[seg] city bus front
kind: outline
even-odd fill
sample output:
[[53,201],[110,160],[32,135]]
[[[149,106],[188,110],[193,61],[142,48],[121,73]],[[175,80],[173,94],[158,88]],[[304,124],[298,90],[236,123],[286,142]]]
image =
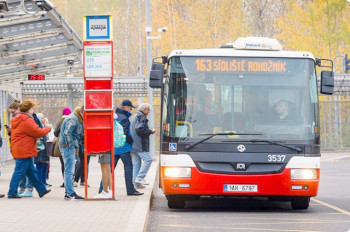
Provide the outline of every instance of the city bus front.
[[171,56],[168,61],[162,92],[161,154],[160,159],[160,185],[168,200],[168,206],[172,208],[183,208],[186,200],[201,196],[263,196],[291,201],[294,209],[306,209],[309,205],[310,197],[317,195],[320,172],[320,151],[317,84],[315,61],[312,57],[299,57],[295,55],[270,57],[254,57],[251,52],[240,51],[239,55],[229,56],[214,55],[210,56],[176,55]]

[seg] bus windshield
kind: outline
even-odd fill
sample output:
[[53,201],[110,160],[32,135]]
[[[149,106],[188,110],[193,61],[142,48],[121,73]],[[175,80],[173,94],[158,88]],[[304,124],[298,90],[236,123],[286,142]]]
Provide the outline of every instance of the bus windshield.
[[[163,95],[163,120],[162,124],[163,136],[183,140],[198,140],[203,138],[204,134],[229,132],[253,134],[254,135],[227,135],[226,139],[268,139],[291,140],[307,140],[314,139],[320,135],[317,123],[318,111],[317,84],[314,61],[310,59],[292,58],[264,58],[242,57],[172,57],[169,61]],[[207,142],[218,142],[224,139],[222,136],[217,136]]]

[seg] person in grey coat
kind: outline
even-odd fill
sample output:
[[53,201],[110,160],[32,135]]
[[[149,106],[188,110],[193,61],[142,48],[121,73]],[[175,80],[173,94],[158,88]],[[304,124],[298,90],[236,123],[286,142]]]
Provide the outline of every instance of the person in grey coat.
[[[138,110],[132,118],[131,121],[131,133],[134,140],[132,147],[133,174],[133,182],[136,188],[142,188],[148,184],[144,179],[150,167],[152,162],[152,158],[149,151],[149,136],[155,133],[155,129],[149,129],[147,116],[150,111],[151,107],[148,103],[142,103],[138,108]],[[142,160],[142,166],[141,163],[141,158]]]

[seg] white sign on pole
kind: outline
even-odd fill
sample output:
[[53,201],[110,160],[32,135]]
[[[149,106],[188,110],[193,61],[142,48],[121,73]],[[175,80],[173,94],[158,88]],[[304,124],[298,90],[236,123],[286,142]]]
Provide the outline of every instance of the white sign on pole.
[[110,19],[101,18],[103,19],[90,19],[89,22],[89,36],[92,37],[105,37],[109,36],[108,33],[108,20]]
[[112,20],[112,16],[110,15],[99,15],[97,16],[84,16],[84,32],[83,36],[85,41],[101,41],[112,40],[112,38],[113,30],[111,30]]
[[110,45],[92,45],[90,46],[84,46],[84,53],[85,77],[111,77],[113,76],[112,71],[112,46]]

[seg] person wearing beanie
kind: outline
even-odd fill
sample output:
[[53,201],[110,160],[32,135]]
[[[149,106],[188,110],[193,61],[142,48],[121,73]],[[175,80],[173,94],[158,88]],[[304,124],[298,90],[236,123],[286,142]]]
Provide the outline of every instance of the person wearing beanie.
[[[71,110],[69,107],[65,107],[62,111],[62,116],[54,131],[54,136],[56,137],[54,140],[54,149],[53,147],[54,153],[54,157],[59,157],[60,162],[61,164],[61,168],[62,176],[64,179],[64,163],[61,152],[60,152],[58,144],[59,140],[60,132],[62,124],[66,117],[71,114]],[[64,188],[64,183],[59,187]]]
[[83,123],[84,107],[76,107],[73,113],[68,116],[63,122],[61,127],[59,141],[59,149],[62,155],[64,163],[65,168],[64,173],[64,179],[65,193],[64,199],[69,200],[84,200],[84,198],[76,194],[74,190],[73,180],[73,176],[75,167],[75,159],[76,149],[78,149],[81,142],[81,138],[83,134]]
[[71,114],[71,109],[68,107],[64,108],[62,111],[62,115],[67,116],[70,114]]
[[9,188],[8,197],[9,199],[21,198],[22,197],[17,195],[17,191],[21,178],[26,174],[29,179],[37,191],[40,197],[42,197],[51,191],[45,188],[47,187],[39,180],[33,164],[33,157],[37,157],[36,139],[48,134],[51,128],[49,127],[40,128],[36,123],[33,118],[34,108],[35,105],[30,101],[24,101],[19,107],[21,112],[11,119],[11,151],[16,163],[14,172],[11,179]]

